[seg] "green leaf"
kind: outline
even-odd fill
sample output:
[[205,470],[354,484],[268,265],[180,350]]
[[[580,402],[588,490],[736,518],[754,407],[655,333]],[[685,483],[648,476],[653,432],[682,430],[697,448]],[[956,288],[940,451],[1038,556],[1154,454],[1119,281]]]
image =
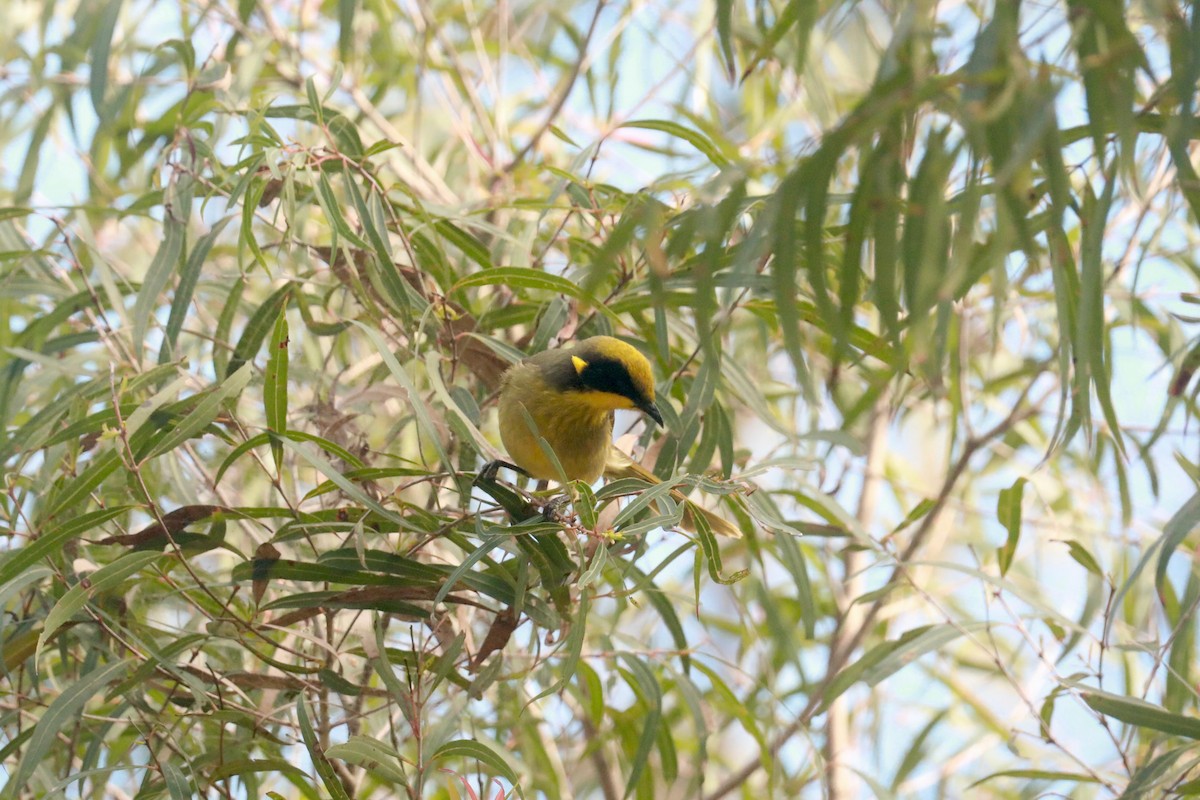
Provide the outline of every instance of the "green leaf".
[[371,585],[386,586],[395,585],[395,578],[360,569],[348,569],[322,564],[296,561],[287,559],[268,561],[255,559],[237,564],[232,570],[231,579],[235,581],[266,580],[288,580],[312,582],[324,582],[351,585]]
[[924,655],[938,650],[969,631],[983,629],[988,625],[984,621],[962,625],[940,624],[922,626],[908,631],[898,639],[883,642],[867,651],[860,659],[844,668],[831,682],[822,699],[822,708],[827,709],[832,702],[851,686],[861,681],[870,686],[875,686],[901,669]]
[[1001,577],[1005,576],[1012,562],[1019,541],[1021,525],[1023,491],[1027,482],[1026,478],[1019,478],[1012,486],[1000,491],[997,510],[998,519],[1007,531],[1007,539],[1005,545],[997,549],[1000,572]]
[[645,714],[638,720],[641,731],[638,740],[638,746],[631,761],[625,791],[623,797],[628,798],[633,792],[649,760],[649,756],[657,738],[662,720],[662,689],[654,674],[643,660],[629,653],[620,653],[621,661],[627,666],[626,681],[645,707]]
[[274,329],[281,311],[295,289],[294,284],[288,282],[271,295],[255,312],[247,323],[237,344],[225,372],[226,378],[239,370],[255,356],[269,333]]
[[143,281],[133,312],[133,324],[132,341],[139,350],[144,346],[149,319],[160,303],[159,299],[171,276],[179,266],[180,256],[183,250],[185,235],[185,226],[169,216],[164,222],[164,238],[158,249]]
[[358,0],[338,0],[337,6],[338,14],[338,41],[339,57],[341,61],[346,62],[350,60],[351,49],[356,39],[354,31],[354,19],[358,4]]
[[459,249],[465,256],[484,270],[492,270],[493,266],[487,247],[476,237],[446,219],[436,219],[434,223],[434,227],[440,237]]
[[297,700],[297,717],[303,740],[313,764],[326,789],[333,800],[351,800],[326,755],[322,750],[310,721],[304,694],[300,694]]
[[37,537],[21,547],[6,553],[0,563],[0,589],[21,575],[28,569],[49,555],[62,552],[65,545],[82,534],[92,532],[105,523],[132,510],[136,506],[126,505],[119,505],[87,513],[55,526],[45,525]]
[[77,504],[87,502],[91,492],[95,489],[122,464],[120,454],[114,449],[107,449],[96,457],[83,472],[61,490],[51,495],[53,502],[43,521],[52,520]]
[[369,245],[350,225],[341,210],[344,205],[337,196],[325,173],[320,172],[318,179],[316,196],[327,218],[339,237],[344,238],[358,248],[367,249]]
[[1080,692],[1084,700],[1092,709],[1104,715],[1134,726],[1175,736],[1180,736],[1192,739],[1200,739],[1200,718],[1172,713],[1161,707],[1139,699],[1092,689],[1085,689]]
[[716,0],[716,22],[717,36],[726,69],[726,76],[730,81],[734,80],[736,73],[736,67],[732,39],[732,26],[733,4],[732,0]]
[[149,453],[142,459],[143,463],[173,450],[206,429],[223,409],[226,400],[239,394],[249,382],[252,373],[251,364],[245,364],[209,393],[181,420],[153,445]]
[[692,515],[692,520],[696,528],[697,539],[703,552],[709,575],[715,581],[723,585],[730,585],[743,579],[749,575],[749,569],[738,570],[727,577],[722,575],[723,567],[719,544],[716,539],[707,520],[703,514],[696,513]]
[[798,74],[806,72],[806,58],[809,36],[820,14],[821,4],[807,0],[790,0],[765,35],[743,74],[743,79],[764,59],[774,55],[779,43],[792,27],[799,25],[800,32],[799,41],[793,68]]
[[393,784],[406,785],[407,779],[403,767],[404,761],[396,751],[379,740],[367,736],[353,735],[344,743],[331,746],[326,751],[327,757],[338,759],[347,763],[363,767],[377,778]]
[[226,375],[230,373],[229,364],[233,360],[228,348],[229,337],[235,317],[239,315],[241,301],[246,285],[246,278],[238,277],[230,289],[219,318],[214,336],[215,345],[212,357],[215,374]]
[[967,788],[973,788],[985,782],[999,778],[1013,778],[1021,781],[1018,785],[1024,789],[1029,788],[1028,781],[1045,781],[1052,782],[1067,781],[1075,783],[1099,783],[1100,779],[1094,776],[1083,773],[1075,773],[1060,771],[1029,769],[1012,769],[993,773],[971,784]]
[[[277,773],[289,776],[294,781],[302,783],[309,777],[306,773],[290,761],[282,758],[236,758],[224,761],[207,774],[206,778],[214,783],[236,777],[240,778],[249,785],[254,785],[254,775],[258,773]],[[331,792],[330,796],[335,798],[339,797]]]
[[1075,540],[1070,540],[1066,542],[1069,549],[1069,555],[1089,572],[1099,577],[1103,577],[1103,572],[1099,564],[1085,546]]
[[89,82],[89,91],[95,113],[102,120],[110,119],[105,102],[109,69],[109,61],[113,35],[122,5],[122,0],[109,0],[97,18],[97,25],[92,35],[90,52],[91,70]]
[[516,771],[501,754],[499,750],[490,745],[475,739],[460,739],[448,742],[439,747],[429,758],[430,763],[442,760],[457,758],[472,759],[486,765],[515,786],[518,782]]
[[[389,370],[405,391],[421,429],[438,455],[440,463],[450,468],[451,462],[443,446],[440,433],[430,410],[405,370],[377,331],[355,320],[355,325],[365,332],[374,345]],[[458,481],[460,493],[465,494],[470,493],[461,477]]]
[[572,297],[608,318],[615,325],[622,325],[621,319],[601,302],[587,293],[574,282],[561,276],[534,269],[518,267],[496,267],[468,275],[454,284],[452,291],[459,291],[469,287],[492,285],[503,285],[515,288],[540,290]]
[[924,498],[909,512],[901,523],[892,530],[892,535],[904,530],[927,515],[937,505],[936,501],[930,498]]
[[[1155,575],[1155,585],[1161,595],[1170,557],[1184,540],[1190,534],[1200,525],[1200,492],[1197,492],[1174,514],[1164,527],[1162,536],[1156,544],[1161,544]],[[1153,549],[1146,553],[1145,558],[1149,557]]]
[[776,539],[783,562],[794,581],[806,638],[812,639],[815,635],[817,616],[815,600],[807,569],[806,561],[800,545],[791,534],[784,532],[777,534]]
[[211,227],[208,233],[201,237],[192,249],[180,274],[178,286],[175,291],[160,352],[160,364],[166,363],[172,358],[199,279],[214,244],[232,217],[224,217]]
[[100,569],[67,591],[54,606],[47,615],[35,649],[35,661],[37,660],[44,645],[55,632],[97,595],[116,586],[160,557],[160,552],[133,552],[125,555]]
[[277,435],[295,442],[311,442],[345,462],[357,471],[363,468],[363,462],[340,445],[313,434],[292,430],[287,430],[281,434],[276,434],[272,432],[265,432],[252,437],[239,445],[223,460],[216,473],[214,483],[219,483],[225,472],[243,455],[256,447],[271,443]]
[[730,162],[720,151],[710,138],[699,132],[688,128],[676,122],[665,120],[637,120],[623,123],[620,127],[653,130],[662,132],[683,140],[689,143],[709,159],[716,167],[723,168],[729,166]]
[[193,789],[187,778],[176,764],[170,760],[161,760],[159,764],[167,790],[172,800],[188,800],[193,797]]
[[484,542],[474,550],[456,566],[443,583],[433,601],[435,605],[442,602],[446,596],[471,569],[476,563],[484,558],[492,551],[502,544],[504,538],[497,536],[484,534]]
[[78,722],[80,713],[85,705],[108,684],[120,678],[131,667],[128,661],[118,661],[92,670],[68,685],[51,703],[38,720],[28,744],[3,791],[4,798],[22,797],[28,781],[47,757],[52,747],[60,746],[58,736],[63,729]]
[[[286,316],[286,309],[281,309],[271,338],[267,364],[264,379],[264,399],[265,413],[268,429],[277,434],[286,434],[287,428],[289,345],[289,334]],[[271,438],[271,451],[278,472],[283,470],[283,445],[277,438]]]
[[1111,437],[1124,457],[1124,441],[1111,396],[1111,349],[1104,319],[1105,289],[1107,278],[1104,254],[1104,235],[1118,177],[1110,173],[1100,198],[1095,198],[1091,190],[1085,190],[1082,224],[1083,237],[1080,248],[1080,296],[1075,343],[1078,354],[1077,368],[1085,379],[1091,379]]

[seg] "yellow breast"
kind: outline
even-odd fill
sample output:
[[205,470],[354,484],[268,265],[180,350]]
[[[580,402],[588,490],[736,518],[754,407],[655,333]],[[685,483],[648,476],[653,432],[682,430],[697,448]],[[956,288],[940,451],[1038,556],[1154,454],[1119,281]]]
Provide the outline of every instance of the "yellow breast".
[[[600,407],[581,392],[556,392],[547,387],[535,367],[522,363],[509,370],[504,377],[499,402],[499,425],[502,440],[512,461],[538,480],[560,480],[560,475],[538,442],[538,436],[546,440],[560,463],[567,479],[594,482],[602,474],[611,444],[612,414],[610,408]],[[530,419],[537,434],[531,429]]]

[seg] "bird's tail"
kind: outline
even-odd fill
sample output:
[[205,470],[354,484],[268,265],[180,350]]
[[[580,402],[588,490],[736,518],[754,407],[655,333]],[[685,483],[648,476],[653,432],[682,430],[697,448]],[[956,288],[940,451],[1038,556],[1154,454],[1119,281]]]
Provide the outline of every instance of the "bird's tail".
[[[683,505],[684,511],[680,524],[680,528],[693,533],[697,532],[695,519],[696,515],[703,516],[711,530],[715,533],[734,538],[741,538],[742,532],[729,521],[687,499],[684,494],[676,489],[670,491],[672,499]],[[652,484],[663,483],[657,476],[633,460],[614,446],[611,450],[605,469],[605,477],[610,479],[623,478],[636,478]]]

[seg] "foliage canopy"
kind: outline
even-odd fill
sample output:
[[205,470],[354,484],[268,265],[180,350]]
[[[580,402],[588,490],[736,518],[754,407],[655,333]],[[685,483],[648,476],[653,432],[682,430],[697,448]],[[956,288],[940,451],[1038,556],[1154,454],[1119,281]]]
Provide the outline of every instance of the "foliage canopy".
[[[1193,157],[1200,20],[1178,2],[959,3],[774,0],[745,4],[361,1],[297,3],[17,2],[0,37],[0,454],[4,463],[0,707],[3,797],[478,796],[657,798],[1039,795],[1148,797],[1200,792],[1196,679],[1197,571],[1196,338],[1198,178]],[[496,451],[495,388],[508,363],[561,341],[601,332],[635,341],[654,363],[666,426],[660,436],[618,419],[658,476],[738,523],[742,541],[668,532],[683,509],[637,480],[573,488],[573,520],[547,520],[516,493],[472,481]]]

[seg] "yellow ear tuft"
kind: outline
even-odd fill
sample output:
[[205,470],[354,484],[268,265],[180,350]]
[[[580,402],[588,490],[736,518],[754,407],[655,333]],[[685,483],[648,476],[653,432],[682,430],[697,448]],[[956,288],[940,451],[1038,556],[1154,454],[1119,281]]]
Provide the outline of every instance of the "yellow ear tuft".
[[583,359],[577,356],[572,356],[572,362],[577,372],[581,374],[587,367],[588,363]]

